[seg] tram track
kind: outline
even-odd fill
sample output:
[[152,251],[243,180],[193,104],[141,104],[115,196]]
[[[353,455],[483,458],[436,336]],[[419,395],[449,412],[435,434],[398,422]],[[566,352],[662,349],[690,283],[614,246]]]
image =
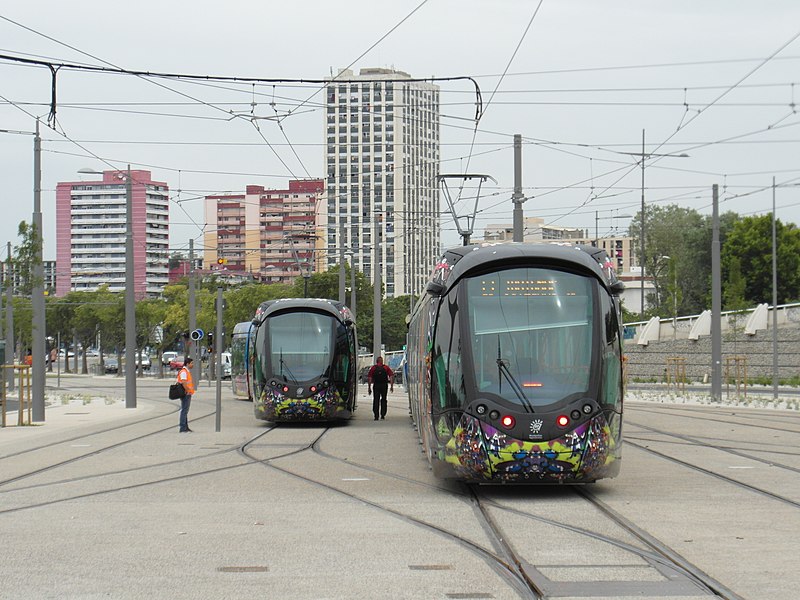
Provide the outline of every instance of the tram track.
[[[786,418],[779,418],[762,414],[758,415],[744,415],[734,410],[728,410],[704,411],[700,409],[690,409],[673,406],[661,408],[645,408],[637,406],[633,409],[638,413],[647,413],[656,414],[661,416],[666,415],[682,418],[696,420],[699,414],[706,415],[710,414],[727,418],[714,418],[702,417],[704,421],[734,425],[789,434],[800,434],[800,429],[792,429],[751,422],[756,419],[786,423]],[[800,424],[800,415],[780,415],[785,416]],[[731,420],[730,416],[735,417],[740,420]]]
[[[160,478],[146,480],[131,484],[111,487],[80,494],[76,494],[53,500],[29,504],[6,509],[0,509],[0,515],[34,509],[61,503],[172,482],[250,466],[250,463],[241,463]],[[10,490],[0,490],[0,495],[21,492],[39,487],[71,484],[89,480],[130,473],[136,471],[142,471],[158,469],[168,466],[191,463],[240,450],[240,448],[226,448],[214,453],[157,463],[135,468],[103,472],[85,476],[69,478]],[[164,430],[152,432],[76,457],[30,472],[24,476],[1,482],[0,486],[18,480],[67,466],[73,463],[132,442],[143,440]],[[270,428],[260,433],[244,444],[246,445],[262,437],[275,428]]]
[[581,486],[569,486],[575,493],[640,542],[646,549],[637,547],[616,538],[510,508],[486,498],[482,486],[462,484],[456,487],[431,484],[337,456],[320,448],[320,444],[329,430],[327,429],[304,448],[299,448],[291,454],[312,450],[322,458],[333,460],[391,480],[435,490],[472,505],[479,525],[490,541],[491,547],[485,547],[454,531],[360,495],[300,473],[290,467],[272,464],[278,457],[262,460],[243,449],[243,454],[253,460],[310,484],[316,485],[399,518],[406,522],[445,537],[473,552],[489,565],[521,598],[544,599],[557,597],[563,594],[535,566],[527,563],[514,546],[522,541],[507,533],[492,516],[490,510],[512,513],[538,521],[546,526],[562,528],[578,535],[612,545],[653,564],[662,565],[660,570],[671,573],[669,585],[677,585],[673,580],[677,578],[685,582],[681,585],[695,587],[699,593],[727,600],[741,600],[741,597],[708,575],[655,538],[606,506]]

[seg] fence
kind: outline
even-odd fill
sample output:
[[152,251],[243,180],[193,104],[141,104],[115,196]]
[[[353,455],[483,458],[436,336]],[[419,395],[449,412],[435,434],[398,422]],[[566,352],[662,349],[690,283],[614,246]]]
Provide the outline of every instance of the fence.
[[[12,377],[14,377],[13,369],[18,372],[18,389],[19,397],[17,425],[21,426],[26,424],[30,425],[32,421],[31,369],[30,365],[20,364],[12,365],[1,365],[3,376],[0,382],[0,401],[2,404],[0,411],[1,416],[0,420],[2,427],[7,427],[7,410],[9,398],[5,383],[8,376],[8,370],[12,369]],[[27,424],[25,421],[25,414],[27,411]]]

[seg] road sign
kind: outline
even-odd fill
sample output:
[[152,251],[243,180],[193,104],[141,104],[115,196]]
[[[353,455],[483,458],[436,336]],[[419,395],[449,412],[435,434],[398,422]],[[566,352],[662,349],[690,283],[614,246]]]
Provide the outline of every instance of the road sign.
[[204,338],[204,331],[201,329],[195,329],[197,330],[192,331],[190,335],[191,339],[195,341],[198,341]]

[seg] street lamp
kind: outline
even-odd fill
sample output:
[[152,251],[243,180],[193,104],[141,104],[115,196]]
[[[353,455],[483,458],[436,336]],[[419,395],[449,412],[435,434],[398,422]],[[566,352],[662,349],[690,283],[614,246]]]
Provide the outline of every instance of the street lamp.
[[666,260],[670,261],[670,270],[672,271],[673,279],[672,300],[673,298],[673,340],[676,340],[677,324],[677,269],[673,259],[669,256],[664,255],[660,257],[660,260]]
[[[135,358],[136,344],[135,289],[135,271],[133,237],[133,198],[130,166],[129,164],[125,172],[117,171],[118,176],[125,178],[126,188],[126,226],[125,249],[126,260],[125,269],[125,350],[125,386],[126,408],[136,408],[136,362]],[[82,174],[95,174],[104,175],[104,172],[84,168],[77,171]]]

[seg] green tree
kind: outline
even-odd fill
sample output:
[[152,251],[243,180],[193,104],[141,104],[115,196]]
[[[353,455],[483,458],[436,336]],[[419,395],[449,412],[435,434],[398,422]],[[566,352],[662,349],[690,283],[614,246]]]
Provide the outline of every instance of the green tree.
[[38,250],[41,246],[41,238],[34,225],[23,221],[18,225],[18,235],[21,239],[20,244],[14,247],[14,255],[12,261],[12,265],[18,281],[15,293],[30,297],[34,283],[33,279],[33,269],[37,262]]
[[[733,285],[740,285],[735,279],[731,279],[732,272],[738,267],[745,281],[744,290],[744,298],[749,305],[772,302],[772,215],[745,217],[736,222],[722,247],[721,253],[723,293],[731,297],[734,293],[727,290]],[[800,232],[794,224],[783,224],[779,219],[776,223],[778,291],[778,303],[782,304],[794,301],[800,298]]]
[[[292,285],[284,284],[250,284],[231,289],[224,293],[226,306],[224,317],[224,329],[229,336],[234,326],[238,323],[252,320],[258,307],[262,302],[291,296]],[[225,340],[230,343],[230,337]]]

